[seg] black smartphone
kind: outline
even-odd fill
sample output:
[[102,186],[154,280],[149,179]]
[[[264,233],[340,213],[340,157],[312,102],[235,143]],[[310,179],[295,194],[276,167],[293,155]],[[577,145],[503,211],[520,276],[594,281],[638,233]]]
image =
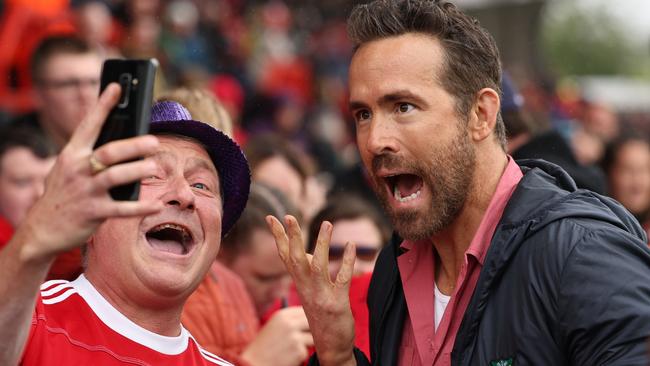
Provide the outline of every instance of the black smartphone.
[[[96,148],[110,141],[129,138],[148,133],[151,113],[154,79],[158,63],[156,59],[137,60],[133,59],[109,59],[104,62],[101,75],[100,94],[112,82],[118,82],[122,88],[120,98],[116,106],[111,110],[95,144]],[[137,200],[139,195],[139,182],[110,188],[110,194],[114,200]]]

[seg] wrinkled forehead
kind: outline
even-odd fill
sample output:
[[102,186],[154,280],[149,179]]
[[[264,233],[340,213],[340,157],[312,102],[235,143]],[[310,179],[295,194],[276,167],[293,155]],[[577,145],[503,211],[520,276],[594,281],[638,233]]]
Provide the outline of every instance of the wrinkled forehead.
[[88,77],[99,78],[101,73],[102,63],[102,58],[98,55],[92,52],[86,53],[58,53],[53,55],[44,62],[39,71],[41,77],[63,77],[67,76],[72,77]]
[[202,169],[209,171],[219,180],[218,170],[215,165],[203,144],[197,140],[186,136],[170,134],[157,134],[160,144],[157,151],[152,157],[160,162],[174,166],[184,166],[185,168]]

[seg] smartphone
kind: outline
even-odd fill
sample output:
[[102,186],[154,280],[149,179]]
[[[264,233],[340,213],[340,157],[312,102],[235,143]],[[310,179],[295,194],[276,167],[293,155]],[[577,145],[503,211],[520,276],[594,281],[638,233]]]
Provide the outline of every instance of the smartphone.
[[[155,73],[159,62],[155,59],[136,60],[132,59],[108,59],[103,64],[100,82],[100,94],[112,82],[118,82],[121,87],[121,95],[117,104],[110,112],[103,126],[99,136],[95,144],[95,148],[111,141],[129,138],[148,133],[151,113]],[[137,200],[139,195],[139,182],[113,187],[109,192],[114,200]]]

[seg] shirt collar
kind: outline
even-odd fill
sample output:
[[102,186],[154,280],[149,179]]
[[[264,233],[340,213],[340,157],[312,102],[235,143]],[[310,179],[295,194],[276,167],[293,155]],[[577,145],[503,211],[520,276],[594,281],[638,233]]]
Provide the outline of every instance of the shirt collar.
[[[494,194],[482,219],[478,229],[465,253],[466,257],[472,256],[482,265],[486,255],[493,235],[509,200],[517,185],[523,176],[521,170],[512,157],[508,155],[508,162],[504,171],[498,183]],[[400,246],[400,252],[407,252],[412,249],[415,245],[421,245],[422,241],[414,241],[404,240]]]

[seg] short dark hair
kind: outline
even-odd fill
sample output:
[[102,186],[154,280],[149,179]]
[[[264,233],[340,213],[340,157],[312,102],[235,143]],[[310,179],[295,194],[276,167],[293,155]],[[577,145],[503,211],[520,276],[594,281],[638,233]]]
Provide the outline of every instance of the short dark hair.
[[328,221],[334,224],[336,221],[345,220],[352,220],[362,218],[369,218],[377,228],[381,236],[382,246],[386,244],[390,237],[390,232],[389,225],[378,209],[369,202],[359,196],[347,193],[332,196],[327,203],[316,215],[310,223],[308,235],[308,252],[313,253],[322,221]]
[[264,133],[252,137],[247,143],[244,151],[252,171],[255,171],[258,165],[264,161],[273,157],[281,157],[298,173],[303,183],[303,188],[306,180],[312,172],[308,161],[300,157],[306,154],[302,154],[298,148],[290,141],[276,134],[270,133]]
[[227,263],[234,261],[240,253],[244,252],[249,249],[250,243],[250,237],[255,229],[267,229],[266,216],[271,215],[277,218],[282,222],[284,216],[288,214],[294,216],[300,221],[300,216],[297,210],[289,201],[283,193],[276,189],[267,185],[259,183],[252,183],[246,207],[238,220],[226,236],[222,240],[219,256],[221,260]]
[[17,125],[14,124],[3,127],[0,131],[0,161],[6,152],[14,148],[21,147],[28,148],[36,157],[43,159],[50,157],[56,154],[56,149],[52,142],[47,139],[43,133],[35,128],[25,125]]
[[634,129],[626,130],[615,139],[608,143],[606,147],[602,158],[600,164],[601,167],[608,178],[611,176],[613,168],[616,163],[621,150],[628,144],[635,142],[644,144],[650,148],[650,138],[642,132]]
[[[489,87],[501,94],[501,68],[499,52],[493,37],[481,26],[477,20],[461,12],[452,3],[438,0],[375,0],[370,3],[358,5],[352,11],[348,19],[348,34],[356,49],[365,43],[384,38],[398,36],[409,33],[418,33],[432,36],[439,40],[445,52],[443,69],[440,73],[439,81],[444,89],[455,97],[457,110],[460,116],[467,116],[476,99],[476,95],[482,88]],[[506,137],[504,124],[499,112],[495,129],[495,136],[505,150]]]
[[38,45],[31,56],[30,69],[32,79],[36,84],[43,82],[44,75],[42,75],[44,65],[54,56],[62,54],[83,54],[92,53],[93,49],[83,40],[73,35],[53,35],[43,39]]

